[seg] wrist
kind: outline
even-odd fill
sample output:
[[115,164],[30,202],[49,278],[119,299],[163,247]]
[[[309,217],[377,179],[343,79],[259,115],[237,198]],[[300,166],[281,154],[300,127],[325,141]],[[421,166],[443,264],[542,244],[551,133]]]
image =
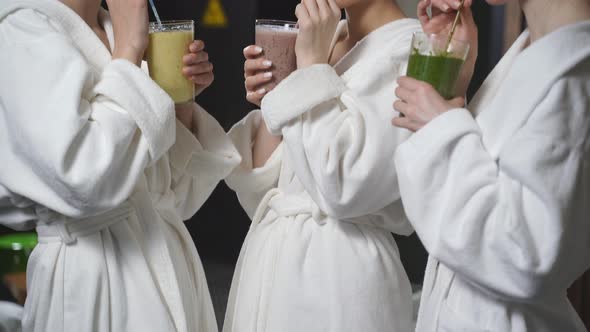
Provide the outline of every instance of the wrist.
[[301,59],[303,60],[298,60],[297,67],[298,69],[302,69],[310,67],[317,64],[325,64],[328,62],[317,59]]
[[188,130],[192,132],[193,130],[193,107],[192,103],[186,103],[188,104],[184,104],[176,105],[176,117]]
[[309,49],[301,52],[296,52],[297,56],[297,68],[300,69],[306,68],[316,64],[327,64],[328,62],[329,55],[324,55],[319,52],[313,52]]
[[455,88],[455,92],[456,96],[466,96],[467,92],[468,89],[474,74],[474,70],[472,69],[464,69],[461,74],[458,80]]
[[185,119],[177,117],[177,119],[185,128],[191,132],[193,132],[192,118],[190,119]]
[[143,56],[143,52],[141,52],[131,47],[124,47],[126,48],[119,49],[115,48],[112,58],[115,59],[125,59],[139,67],[140,65],[141,67],[141,63]]

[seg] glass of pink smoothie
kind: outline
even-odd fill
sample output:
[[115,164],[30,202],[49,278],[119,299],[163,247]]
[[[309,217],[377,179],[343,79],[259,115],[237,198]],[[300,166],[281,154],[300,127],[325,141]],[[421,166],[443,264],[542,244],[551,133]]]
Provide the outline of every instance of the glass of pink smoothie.
[[297,66],[295,51],[295,45],[298,33],[298,29],[295,22],[275,20],[259,19],[256,22],[256,45],[262,47],[264,51],[264,57],[273,63],[272,72],[273,70],[273,78],[271,82],[264,87],[268,90],[273,88],[291,73],[296,70]]

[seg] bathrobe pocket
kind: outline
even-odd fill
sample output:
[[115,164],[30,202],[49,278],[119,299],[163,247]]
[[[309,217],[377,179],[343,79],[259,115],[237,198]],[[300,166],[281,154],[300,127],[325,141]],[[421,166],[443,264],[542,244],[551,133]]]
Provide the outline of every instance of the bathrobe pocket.
[[442,332],[492,332],[484,326],[471,321],[470,317],[464,314],[461,314],[456,310],[449,306],[448,302],[446,300],[441,303],[441,306],[439,311],[438,326],[437,331]]

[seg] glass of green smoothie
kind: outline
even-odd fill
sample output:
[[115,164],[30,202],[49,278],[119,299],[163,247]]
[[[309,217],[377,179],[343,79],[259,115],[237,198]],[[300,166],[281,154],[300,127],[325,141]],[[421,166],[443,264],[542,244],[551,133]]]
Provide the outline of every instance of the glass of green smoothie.
[[427,34],[422,32],[418,32],[413,34],[412,47],[410,54],[407,72],[407,76],[426,82],[432,85],[445,99],[449,100],[455,97],[455,88],[462,66],[466,59],[469,51],[469,44],[455,39],[449,41],[448,35]]
[[192,42],[194,38],[194,21],[188,20],[186,21],[163,21],[161,25],[155,22],[150,23],[149,44],[147,50],[147,57],[149,72],[151,77],[161,88],[167,92],[177,105],[193,101],[195,94],[195,88],[193,83],[182,74],[183,62],[183,56],[189,52],[189,46]]

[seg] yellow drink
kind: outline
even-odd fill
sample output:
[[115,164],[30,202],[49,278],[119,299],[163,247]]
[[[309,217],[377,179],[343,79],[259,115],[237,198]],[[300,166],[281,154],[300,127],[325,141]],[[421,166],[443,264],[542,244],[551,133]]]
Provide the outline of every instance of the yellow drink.
[[188,53],[190,44],[193,40],[194,36],[194,23],[191,21],[163,22],[161,27],[156,23],[150,23],[149,45],[147,51],[147,57],[150,75],[153,80],[164,90],[169,94],[176,104],[180,104],[192,101],[194,98],[194,84],[182,74],[183,63],[182,58]]

